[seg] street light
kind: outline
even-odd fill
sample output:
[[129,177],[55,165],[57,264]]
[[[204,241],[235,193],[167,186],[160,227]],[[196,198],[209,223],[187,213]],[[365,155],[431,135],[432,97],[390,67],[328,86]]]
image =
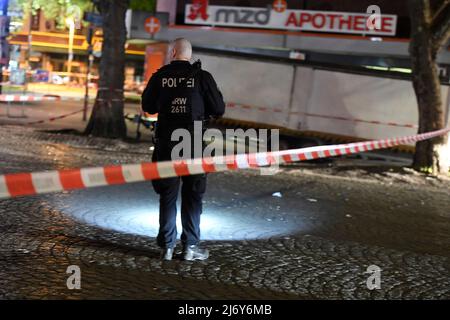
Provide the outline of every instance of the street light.
[[89,83],[91,78],[90,75],[94,60],[92,41],[94,32],[93,26],[89,24],[88,33],[86,37],[88,45],[88,64],[86,72],[85,91],[84,105],[83,112],[83,121],[87,121],[87,113],[89,98]]
[[68,59],[68,75],[69,81],[70,83],[71,69],[72,71],[73,53],[73,47],[75,28],[75,21],[73,17],[67,17],[66,19],[66,23],[69,27],[69,40]]

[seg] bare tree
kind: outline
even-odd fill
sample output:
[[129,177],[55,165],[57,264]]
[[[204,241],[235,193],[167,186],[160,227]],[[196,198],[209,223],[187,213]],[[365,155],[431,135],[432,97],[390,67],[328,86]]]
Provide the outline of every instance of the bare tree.
[[97,7],[103,18],[103,34],[102,55],[100,63],[100,73],[97,97],[93,109],[92,113],[85,131],[86,134],[90,134],[96,136],[112,138],[125,138],[127,132],[124,117],[124,94],[123,90],[124,84],[125,52],[126,33],[125,18],[126,11],[129,5],[129,0],[95,0],[94,3]]
[[[417,99],[419,112],[419,133],[441,129],[445,127],[444,110],[442,104],[439,74],[436,58],[439,51],[447,42],[450,36],[450,0],[433,1],[429,0],[409,0],[409,6],[411,22],[411,34],[410,51],[412,66],[412,72],[413,84]],[[431,170],[433,174],[449,172],[450,160],[448,154],[450,152],[448,144],[448,137],[444,136],[417,143],[414,159],[414,167],[419,170]],[[431,2],[435,4],[432,8]]]

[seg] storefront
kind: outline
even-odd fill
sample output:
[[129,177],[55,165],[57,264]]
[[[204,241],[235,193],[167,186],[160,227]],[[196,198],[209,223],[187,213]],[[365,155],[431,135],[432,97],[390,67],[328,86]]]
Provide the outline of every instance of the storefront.
[[[366,0],[354,1],[344,0],[340,1],[320,0],[300,0],[296,1],[274,0],[178,0],[176,8],[176,25],[189,25],[196,24],[200,25],[253,28],[262,28],[276,30],[290,30],[306,32],[324,32],[333,34],[371,34],[366,32],[363,21],[359,16],[368,12],[368,8],[375,5],[380,9],[380,14],[386,16],[383,27],[389,30],[382,35],[400,38],[408,38],[410,29],[408,13],[407,0],[392,1],[388,0]],[[334,18],[340,14],[344,15],[345,21],[340,29],[338,18]],[[192,8],[199,8],[199,16]],[[351,17],[356,17],[356,20]]]
[[[88,44],[86,38],[87,31],[84,27],[75,32],[72,43],[68,30],[57,30],[51,20],[47,21],[41,12],[30,21],[25,20],[21,29],[12,33],[9,41],[11,48],[10,68],[4,71],[5,79],[9,79],[11,69],[28,69],[28,81],[48,82],[56,84],[68,84],[74,86],[84,86],[87,77],[88,55]],[[144,67],[145,45],[134,43],[128,43],[126,48],[127,60],[126,64],[127,82],[131,84],[137,80],[141,81]],[[90,79],[94,86],[97,81],[99,61],[101,54],[102,37],[101,29],[97,29],[93,38],[94,52],[94,61]],[[69,65],[70,47],[73,53],[73,58]],[[43,76],[43,71],[47,72],[48,76]]]

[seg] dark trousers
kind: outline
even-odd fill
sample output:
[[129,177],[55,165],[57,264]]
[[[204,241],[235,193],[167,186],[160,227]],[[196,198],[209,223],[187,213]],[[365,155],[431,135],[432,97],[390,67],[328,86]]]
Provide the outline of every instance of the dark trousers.
[[200,239],[200,218],[202,211],[202,200],[206,187],[206,174],[196,175],[157,180],[151,181],[155,190],[160,196],[160,209],[159,216],[160,228],[157,238],[157,242],[160,247],[165,248],[174,247],[176,243],[177,231],[176,225],[177,207],[176,203],[179,191],[180,183],[182,180],[181,197],[181,213],[182,229],[181,240],[184,245],[197,245]]

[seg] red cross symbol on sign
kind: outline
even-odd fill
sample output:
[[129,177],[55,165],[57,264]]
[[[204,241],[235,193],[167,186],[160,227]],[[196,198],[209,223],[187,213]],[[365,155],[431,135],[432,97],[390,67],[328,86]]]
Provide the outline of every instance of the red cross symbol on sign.
[[275,0],[273,3],[273,10],[280,13],[284,12],[287,8],[287,2],[284,0]]
[[150,17],[146,19],[145,22],[144,26],[147,33],[152,34],[156,33],[160,30],[161,26],[159,19],[155,17]]

